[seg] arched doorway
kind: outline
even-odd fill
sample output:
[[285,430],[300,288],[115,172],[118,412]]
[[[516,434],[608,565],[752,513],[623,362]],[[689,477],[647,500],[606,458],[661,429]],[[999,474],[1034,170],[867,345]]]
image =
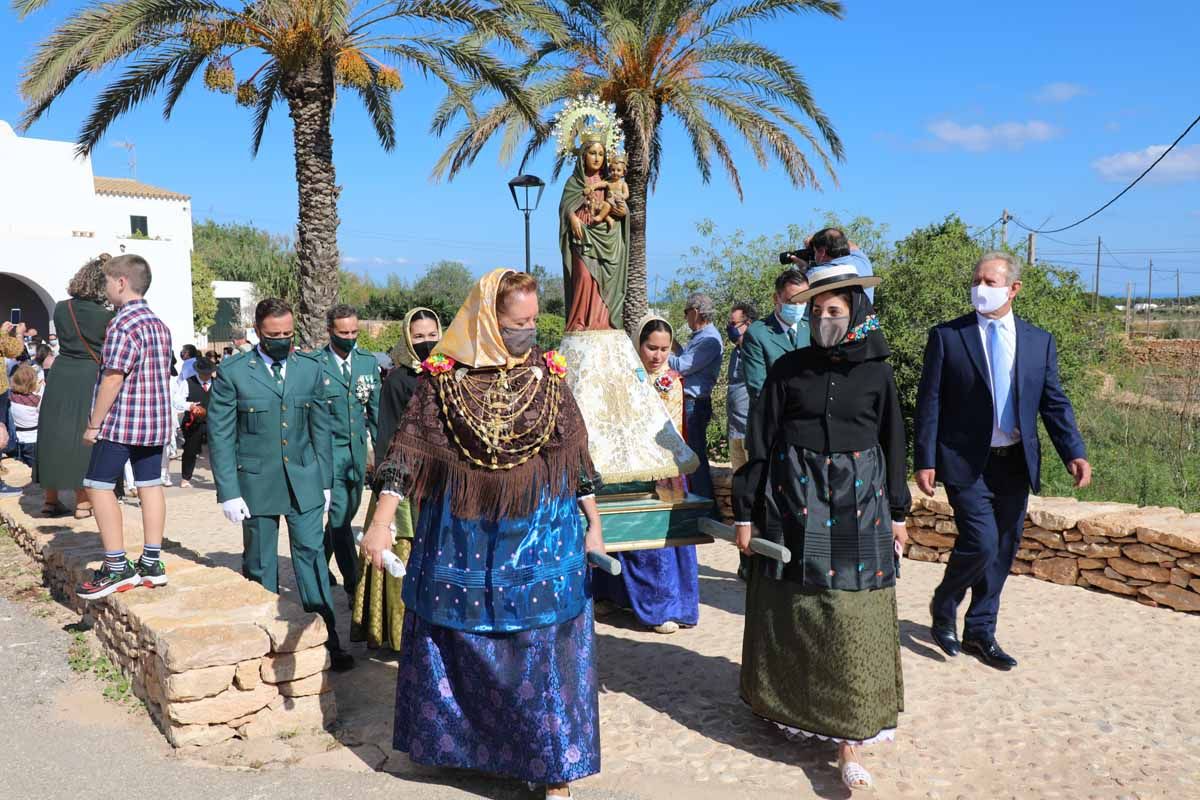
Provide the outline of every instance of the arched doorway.
[[19,309],[21,320],[30,328],[36,329],[41,337],[47,336],[51,330],[49,324],[54,305],[53,299],[45,289],[27,277],[0,271],[0,319],[9,320],[13,309]]

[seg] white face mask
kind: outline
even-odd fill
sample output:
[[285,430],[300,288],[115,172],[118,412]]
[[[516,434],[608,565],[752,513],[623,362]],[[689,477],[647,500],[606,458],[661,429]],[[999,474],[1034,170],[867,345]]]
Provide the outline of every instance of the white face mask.
[[1009,298],[1009,286],[994,287],[983,284],[978,284],[971,287],[971,302],[977,312],[985,314],[995,312],[1006,304]]

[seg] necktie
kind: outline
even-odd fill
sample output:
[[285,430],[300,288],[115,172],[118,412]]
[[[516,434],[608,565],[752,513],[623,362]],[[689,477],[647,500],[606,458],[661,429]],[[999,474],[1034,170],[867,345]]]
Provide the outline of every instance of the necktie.
[[283,379],[282,372],[282,363],[277,361],[271,364],[271,369],[277,383],[282,383]]
[[796,329],[793,327],[789,327],[787,332],[788,334],[789,341],[792,347],[796,347],[795,346],[797,342],[796,335]]
[[1001,327],[997,321],[990,321],[988,329],[988,346],[992,377],[993,400],[997,427],[1003,432],[1010,433],[1016,429],[1015,407],[1011,384],[1012,356],[1001,334]]
[[347,362],[343,362],[341,366],[343,378],[347,385],[349,385],[351,377],[351,372],[349,364]]

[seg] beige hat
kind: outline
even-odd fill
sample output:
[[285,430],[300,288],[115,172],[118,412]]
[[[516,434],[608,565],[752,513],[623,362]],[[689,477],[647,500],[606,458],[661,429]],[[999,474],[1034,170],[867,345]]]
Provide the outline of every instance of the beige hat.
[[881,278],[874,276],[861,277],[852,263],[828,263],[808,269],[807,274],[809,288],[788,298],[789,303],[807,302],[813,296],[834,290],[856,286],[864,288],[871,288],[880,284]]

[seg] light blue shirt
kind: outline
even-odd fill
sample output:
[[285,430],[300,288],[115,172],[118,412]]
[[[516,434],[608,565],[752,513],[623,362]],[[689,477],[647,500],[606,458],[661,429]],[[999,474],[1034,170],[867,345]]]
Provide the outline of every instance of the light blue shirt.
[[713,324],[709,324],[694,333],[679,356],[672,355],[668,361],[669,367],[680,373],[684,378],[685,396],[690,398],[709,397],[720,373],[723,351],[723,344],[721,335]]
[[[869,259],[863,251],[857,248],[853,248],[849,255],[836,258],[826,263],[837,264],[850,264],[854,265],[858,273],[859,277],[873,276],[873,268]],[[873,288],[868,288],[864,290],[868,298],[873,304]]]

